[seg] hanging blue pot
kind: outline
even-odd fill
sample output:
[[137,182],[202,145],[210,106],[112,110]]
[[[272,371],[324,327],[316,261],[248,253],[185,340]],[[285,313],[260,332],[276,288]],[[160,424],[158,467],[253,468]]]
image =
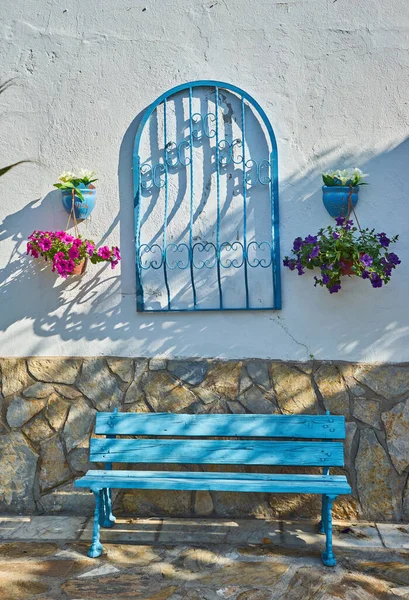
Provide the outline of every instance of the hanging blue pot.
[[[74,198],[74,212],[77,220],[81,220],[87,218],[91,213],[95,206],[96,198],[96,188],[92,185],[86,186],[82,183],[78,186],[85,200],[81,200],[76,194]],[[62,190],[62,202],[65,209],[68,213],[71,213],[72,207],[72,190]]]
[[358,195],[359,187],[357,186],[352,188],[352,194],[351,191],[351,187],[347,186],[324,186],[322,187],[323,193],[323,203],[329,214],[334,218],[341,216],[343,217],[347,217],[349,212],[349,204],[348,199],[351,192],[351,198],[352,208],[355,208],[358,201]]

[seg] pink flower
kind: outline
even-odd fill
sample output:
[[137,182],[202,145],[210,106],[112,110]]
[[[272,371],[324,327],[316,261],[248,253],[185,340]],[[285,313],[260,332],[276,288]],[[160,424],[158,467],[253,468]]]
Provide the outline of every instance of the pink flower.
[[116,257],[117,261],[121,260],[121,258],[120,251],[118,247],[114,247],[112,253],[113,251],[113,255]]
[[52,243],[50,239],[46,237],[45,237],[41,239],[38,244],[40,248],[43,252],[47,252],[52,247]]
[[68,254],[70,259],[74,260],[79,257],[79,252],[77,248],[73,245],[68,251]]
[[62,238],[62,242],[63,241],[67,243],[69,243],[73,242],[74,238],[74,237],[68,234],[64,234],[64,238]]
[[82,245],[83,242],[82,241],[80,238],[75,238],[77,239],[74,239],[73,243],[73,247],[78,248]]
[[98,256],[105,260],[109,260],[111,256],[111,251],[106,245],[98,250]]
[[73,260],[70,260],[66,261],[66,266],[65,266],[67,273],[70,273],[74,270],[75,266],[75,262]]
[[95,250],[95,246],[89,242],[86,242],[86,251],[89,256],[92,257],[92,254],[93,256]]
[[56,232],[55,233],[55,237],[62,240],[65,238],[65,232],[63,231],[58,231]]
[[116,260],[112,260],[111,263],[111,269],[114,269],[118,263],[120,261]]

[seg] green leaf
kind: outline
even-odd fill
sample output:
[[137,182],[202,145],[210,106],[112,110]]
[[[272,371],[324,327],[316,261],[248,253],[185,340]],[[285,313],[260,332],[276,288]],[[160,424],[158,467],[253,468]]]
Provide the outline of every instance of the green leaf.
[[0,169],[0,177],[2,176],[15,167],[19,165],[25,163],[29,163],[33,161],[27,160],[22,160],[17,162]]
[[84,198],[80,190],[76,187],[74,187],[75,193],[75,195],[79,197],[83,202],[84,200]]

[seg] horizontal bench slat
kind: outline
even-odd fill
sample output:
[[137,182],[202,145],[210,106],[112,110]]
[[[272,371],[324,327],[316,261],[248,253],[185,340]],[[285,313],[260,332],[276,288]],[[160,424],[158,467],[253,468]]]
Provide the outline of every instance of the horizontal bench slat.
[[345,420],[343,416],[323,415],[281,415],[225,414],[197,415],[162,413],[133,414],[125,413],[98,413],[96,419],[95,434],[125,435],[172,436],[184,436],[201,437],[206,436],[219,437],[286,437],[308,439],[345,439]]
[[91,438],[90,457],[90,462],[163,463],[196,464],[231,464],[301,466],[343,466],[344,462],[342,442],[308,442],[236,440],[193,440],[145,439],[101,439]]
[[341,476],[308,475],[288,474],[283,475],[250,473],[213,473],[189,472],[127,471],[113,471],[95,470],[89,472],[82,478],[75,482],[75,487],[95,488],[99,487],[145,489],[194,490],[233,491],[280,493],[333,494],[349,494],[351,489],[345,477]]

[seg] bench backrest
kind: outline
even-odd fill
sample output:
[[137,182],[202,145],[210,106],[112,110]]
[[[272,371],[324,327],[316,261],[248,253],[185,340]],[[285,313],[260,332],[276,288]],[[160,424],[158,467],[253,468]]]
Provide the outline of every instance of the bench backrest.
[[[345,420],[343,416],[323,415],[290,415],[216,414],[198,415],[163,413],[115,413],[98,413],[96,418],[95,435],[107,435],[107,438],[91,438],[90,457],[91,462],[125,463],[231,464],[301,466],[318,466],[327,467],[344,465],[344,453],[342,440],[345,436]],[[136,439],[129,439],[129,436],[144,436]],[[202,439],[200,438],[227,438],[233,439]],[[125,440],[114,436],[128,436]]]

